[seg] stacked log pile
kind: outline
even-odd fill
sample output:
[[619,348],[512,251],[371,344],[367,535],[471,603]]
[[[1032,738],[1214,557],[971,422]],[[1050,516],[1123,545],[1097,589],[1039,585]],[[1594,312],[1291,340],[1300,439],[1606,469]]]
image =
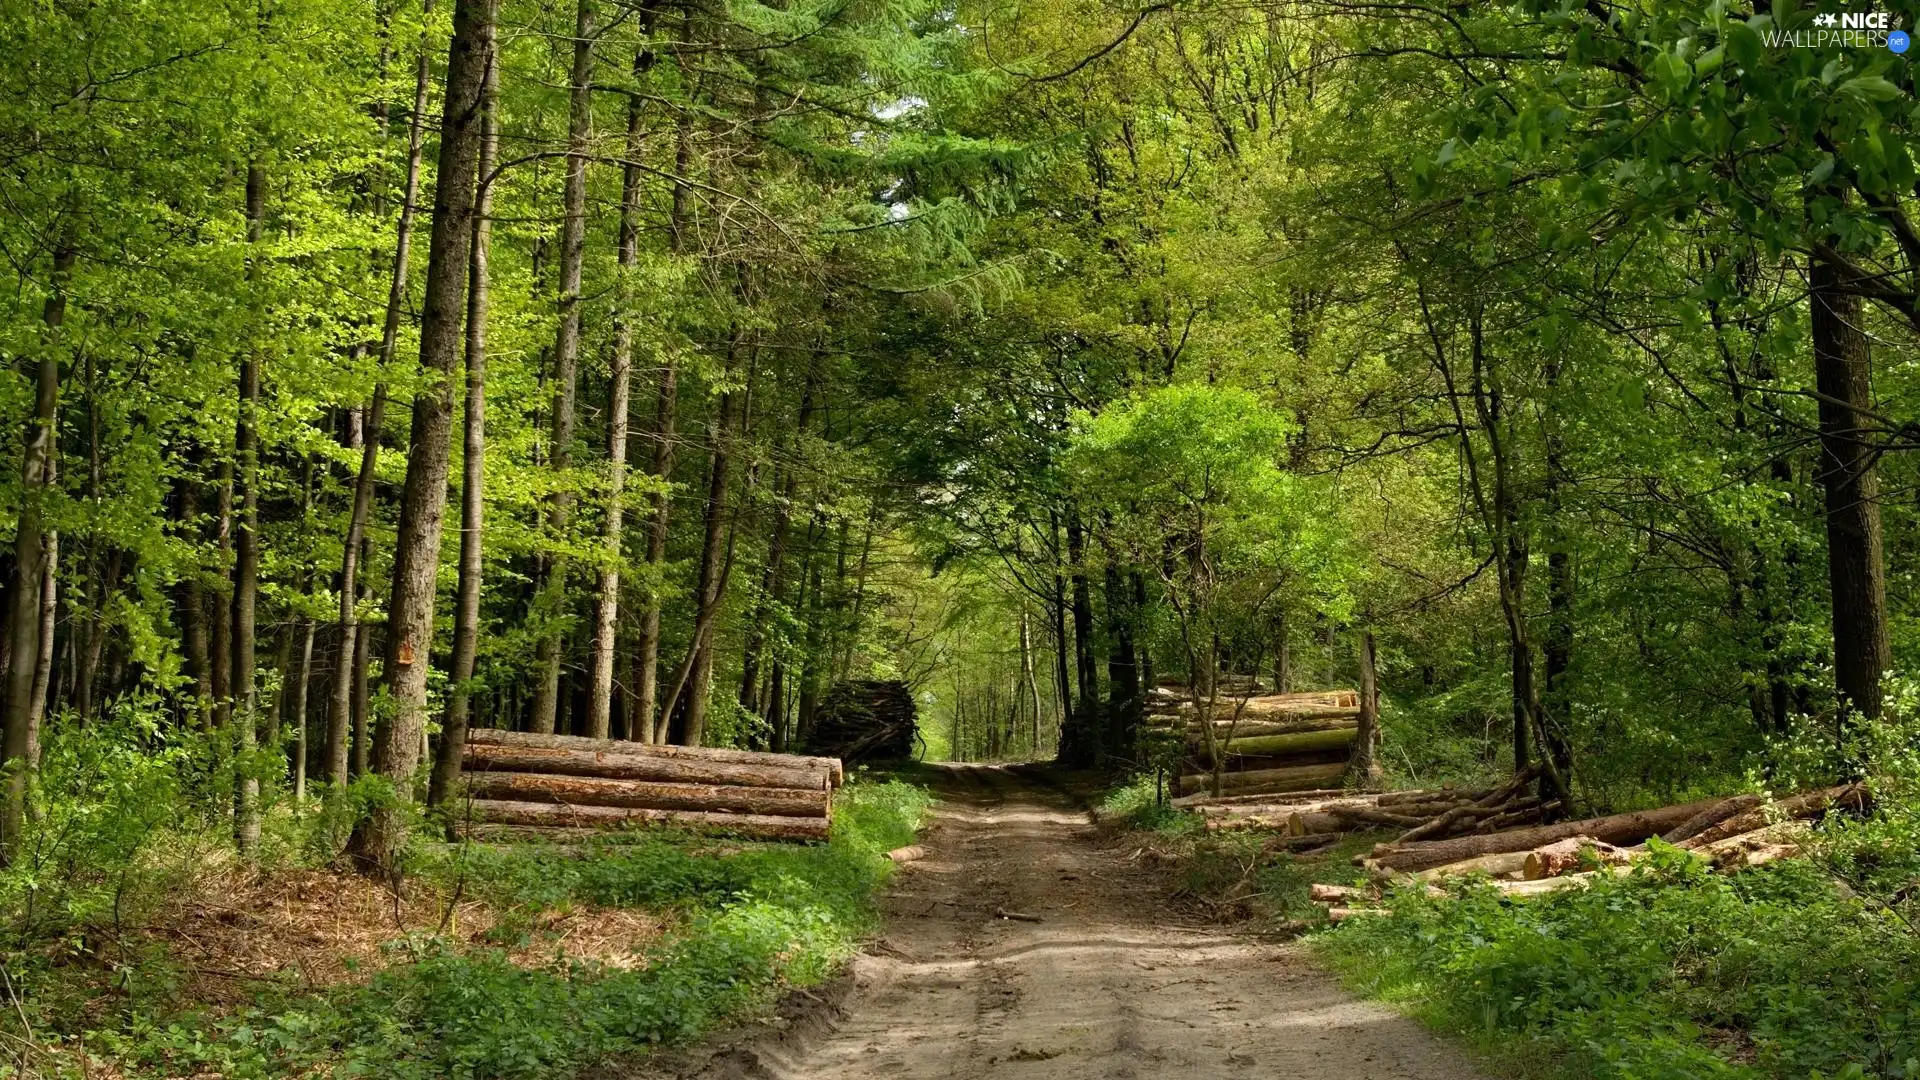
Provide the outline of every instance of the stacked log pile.
[[1655,837],[1691,853],[1718,872],[1732,873],[1799,854],[1813,834],[1813,824],[1828,813],[1863,813],[1870,808],[1870,794],[1863,784],[1851,784],[1803,793],[1768,804],[1751,795],[1706,800],[1657,809],[1444,840],[1383,844],[1356,860],[1374,884],[1365,887],[1313,886],[1312,899],[1326,907],[1335,921],[1382,910],[1368,907],[1389,884],[1485,875],[1502,894],[1516,898],[1587,886],[1604,876],[1627,874],[1648,851],[1647,842]]
[[831,688],[817,710],[807,742],[810,750],[849,762],[871,759],[909,759],[915,751],[917,708],[908,685],[898,681],[860,680],[840,683]]
[[844,780],[838,759],[651,744],[476,728],[469,733],[463,761],[466,801],[461,807],[462,831],[476,840],[573,839],[594,831],[651,823],[699,826],[760,839],[826,840],[829,829],[832,790]]
[[1180,736],[1183,747],[1182,765],[1173,785],[1176,797],[1215,792],[1216,754],[1220,763],[1219,792],[1221,796],[1268,795],[1324,789],[1341,782],[1357,734],[1360,710],[1357,691],[1341,690],[1295,693],[1257,693],[1250,687],[1235,694],[1222,688],[1210,707],[1195,708],[1191,695],[1182,687],[1157,687],[1146,696],[1146,723]]
[[1539,823],[1558,809],[1557,803],[1544,803],[1528,790],[1535,776],[1528,771],[1497,787],[1477,790],[1448,788],[1367,794],[1329,792],[1316,799],[1267,802],[1239,800],[1189,800],[1187,804],[1208,818],[1207,830],[1272,829],[1294,836],[1338,834],[1387,828],[1402,830],[1396,844],[1408,844],[1452,838],[1472,838]]

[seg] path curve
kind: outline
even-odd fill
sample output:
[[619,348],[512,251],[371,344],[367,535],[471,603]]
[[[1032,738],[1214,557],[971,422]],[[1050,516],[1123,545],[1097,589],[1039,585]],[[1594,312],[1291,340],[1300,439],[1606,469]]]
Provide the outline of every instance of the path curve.
[[[887,897],[885,932],[854,965],[852,989],[835,1016],[807,1037],[776,1040],[726,1055],[727,1067],[704,1073],[790,1080],[1124,1080],[1177,1076],[1181,1080],[1482,1080],[1468,1056],[1404,1017],[1347,995],[1296,946],[1260,942],[1213,926],[1185,925],[1167,914],[1163,883],[1128,859],[1129,852],[1098,844],[1087,814],[1036,770],[952,765],[936,775],[939,804],[923,843],[927,857],[902,869]],[[1039,918],[1036,923],[1000,917],[1008,912]]]

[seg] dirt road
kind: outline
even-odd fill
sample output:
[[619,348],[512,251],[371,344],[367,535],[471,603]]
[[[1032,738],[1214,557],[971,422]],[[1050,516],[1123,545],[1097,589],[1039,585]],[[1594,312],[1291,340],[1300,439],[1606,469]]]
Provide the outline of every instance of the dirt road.
[[1481,1075],[1462,1054],[1406,1019],[1348,996],[1292,946],[1260,942],[1205,926],[1184,926],[1167,912],[1164,883],[1129,860],[1129,852],[1097,844],[1086,813],[1035,774],[989,767],[957,767],[944,774],[938,815],[923,841],[928,856],[899,873],[889,899],[885,933],[856,964],[851,991],[832,1015],[783,1040],[768,1040],[715,1061],[696,1075],[818,1080],[1113,1080],[1136,1078],[1312,1080],[1477,1080]]

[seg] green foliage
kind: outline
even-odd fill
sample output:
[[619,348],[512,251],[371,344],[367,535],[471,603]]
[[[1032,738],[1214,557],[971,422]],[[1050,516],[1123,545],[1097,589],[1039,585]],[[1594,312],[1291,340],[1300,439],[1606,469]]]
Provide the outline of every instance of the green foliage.
[[1135,776],[1125,783],[1112,788],[1102,795],[1095,813],[1098,820],[1126,829],[1146,830],[1168,837],[1181,837],[1194,835],[1202,831],[1202,820],[1196,815],[1173,808],[1168,801],[1167,783],[1164,776],[1149,773]]
[[[532,940],[505,934],[487,947],[469,947],[429,934],[395,941],[389,962],[366,982],[317,993],[291,985],[269,985],[238,1009],[207,1013],[192,1004],[145,996],[121,1024],[85,1032],[87,1046],[126,1062],[129,1076],[173,1076],[213,1071],[238,1080],[282,1076],[322,1066],[341,1076],[523,1080],[568,1076],[603,1060],[694,1037],[787,987],[813,984],[830,975],[874,923],[873,896],[893,868],[880,854],[910,841],[930,801],[923,790],[903,783],[856,780],[839,793],[832,842],[817,846],[716,844],[711,840],[653,830],[596,846],[589,852],[538,847],[423,851],[412,860],[414,872],[463,883],[467,893],[522,913],[501,927],[526,927],[539,912],[583,904],[677,910],[681,920],[667,938],[627,966],[552,959],[532,965],[509,956]],[[39,1016],[42,1034],[76,1034],[77,1013]],[[166,961],[156,956],[138,977],[162,977]]]
[[1810,862],[1788,862],[1729,878],[1708,874],[1692,858],[1670,851],[1635,874],[1522,902],[1509,901],[1483,885],[1463,884],[1447,898],[1432,899],[1412,888],[1391,896],[1392,918],[1352,920],[1322,940],[1323,953],[1361,990],[1408,1004],[1438,1023],[1510,1054],[1549,1050],[1566,1076],[1672,1080],[1704,1076],[1788,1078],[1841,1074],[1909,1078],[1920,1050],[1920,1011],[1913,1007],[1920,939],[1890,912],[1846,891]]

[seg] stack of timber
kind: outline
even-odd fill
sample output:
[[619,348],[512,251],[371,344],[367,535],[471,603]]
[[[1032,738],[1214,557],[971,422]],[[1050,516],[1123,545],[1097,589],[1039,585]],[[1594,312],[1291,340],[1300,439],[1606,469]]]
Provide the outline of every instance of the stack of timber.
[[808,749],[850,762],[871,759],[907,759],[913,757],[917,735],[917,709],[909,686],[899,681],[863,680],[840,683],[831,688],[816,712],[808,739]]
[[[1357,691],[1337,690],[1296,693],[1257,693],[1250,687],[1237,693],[1218,688],[1210,705],[1203,700],[1198,709],[1186,688],[1162,686],[1146,698],[1146,723],[1179,735],[1184,743],[1183,765],[1173,787],[1176,798],[1204,793],[1217,796],[1270,795],[1324,789],[1340,784],[1357,735],[1360,711]],[[1214,777],[1216,761],[1220,765],[1217,792]]]
[[1401,830],[1397,843],[1483,835],[1541,823],[1559,810],[1557,802],[1544,802],[1529,790],[1536,777],[1530,770],[1497,787],[1482,789],[1445,788],[1366,794],[1333,791],[1318,799],[1267,803],[1218,800],[1192,800],[1188,803],[1208,818],[1208,831],[1239,829],[1275,829],[1293,836],[1350,833],[1388,828]]
[[1333,921],[1385,911],[1371,906],[1387,885],[1425,881],[1430,892],[1449,879],[1484,876],[1506,897],[1529,897],[1590,885],[1603,877],[1629,874],[1647,852],[1647,841],[1656,836],[1694,855],[1714,871],[1728,874],[1798,855],[1813,836],[1816,823],[1830,813],[1862,814],[1871,809],[1870,793],[1864,785],[1851,784],[1805,792],[1769,804],[1752,795],[1713,799],[1650,810],[1447,840],[1381,845],[1357,861],[1368,872],[1372,885],[1359,887],[1313,885],[1312,900],[1327,907]]
[[469,732],[463,762],[466,802],[461,805],[462,831],[476,840],[575,839],[589,832],[652,823],[696,826],[759,839],[810,841],[828,838],[832,792],[843,780],[842,762],[833,758],[645,744],[594,738],[476,729]]

